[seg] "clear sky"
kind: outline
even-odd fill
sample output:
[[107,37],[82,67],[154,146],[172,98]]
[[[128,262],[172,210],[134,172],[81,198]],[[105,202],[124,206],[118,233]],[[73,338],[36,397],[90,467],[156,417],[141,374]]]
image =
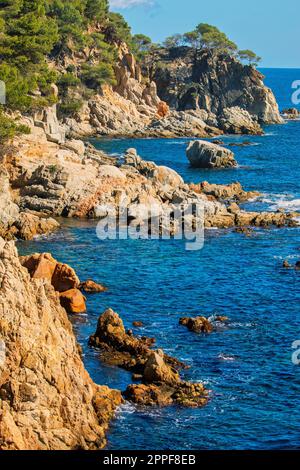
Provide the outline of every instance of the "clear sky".
[[300,0],[250,0],[246,1],[240,0],[110,0],[112,10],[121,12],[132,27],[133,33],[143,33],[151,37],[154,42],[159,42],[171,34],[190,31],[200,22],[213,24],[226,33],[233,40],[237,43],[240,49],[252,49],[263,58],[262,67],[289,67],[300,68]]

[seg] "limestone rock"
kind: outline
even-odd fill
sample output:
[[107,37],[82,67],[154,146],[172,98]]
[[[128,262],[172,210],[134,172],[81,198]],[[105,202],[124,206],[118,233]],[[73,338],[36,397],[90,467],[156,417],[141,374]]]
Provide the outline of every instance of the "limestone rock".
[[26,269],[21,266],[13,243],[6,243],[0,238],[0,338],[5,344],[5,362],[0,364],[0,446],[2,450],[50,450],[101,449],[105,444],[105,431],[116,407],[122,402],[120,393],[94,384],[84,368],[72,328],[65,311],[60,305],[57,294],[46,279],[31,279]]
[[99,177],[115,178],[120,179],[126,179],[126,177],[116,166],[110,165],[102,165],[99,169],[98,173]]
[[41,218],[37,216],[30,213],[21,212],[17,219],[13,224],[17,229],[17,237],[23,240],[31,240],[35,237],[39,235],[46,235],[51,233],[57,230],[61,226],[55,219],[51,218]]
[[250,199],[258,197],[259,193],[255,191],[245,191],[242,187],[240,183],[234,183],[227,185],[211,184],[204,180],[200,185],[190,185],[191,189],[198,191],[207,195],[214,196],[218,200],[234,200],[240,202],[244,202]]
[[230,134],[251,134],[258,135],[263,134],[262,128],[251,116],[248,111],[247,111],[236,106],[229,108],[224,108],[219,118],[219,126],[225,133]]
[[18,217],[19,213],[19,209],[17,205],[13,202],[10,190],[9,177],[8,173],[4,167],[0,163],[0,224],[3,228],[7,228],[11,226]]
[[237,165],[236,161],[235,161],[233,152],[227,149],[209,142],[199,140],[190,142],[187,149],[187,156],[189,160],[192,167],[205,168],[212,168],[233,167]]

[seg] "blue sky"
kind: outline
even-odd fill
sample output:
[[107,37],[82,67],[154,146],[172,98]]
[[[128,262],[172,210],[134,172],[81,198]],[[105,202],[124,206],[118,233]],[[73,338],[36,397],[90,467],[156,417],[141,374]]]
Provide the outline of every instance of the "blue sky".
[[181,33],[192,30],[196,24],[203,22],[215,25],[228,34],[230,38],[236,42],[241,49],[250,48],[263,58],[262,67],[289,67],[300,68],[299,26],[300,0],[252,0],[245,2],[238,0],[110,0],[112,10],[121,12],[132,27],[133,33],[143,33],[149,35],[154,41],[159,42],[173,33]]

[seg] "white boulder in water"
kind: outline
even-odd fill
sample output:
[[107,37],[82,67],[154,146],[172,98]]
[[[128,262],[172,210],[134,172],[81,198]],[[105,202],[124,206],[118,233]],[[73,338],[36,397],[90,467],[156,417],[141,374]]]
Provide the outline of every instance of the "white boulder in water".
[[215,144],[201,140],[197,140],[189,143],[187,150],[187,156],[189,160],[192,167],[201,168],[215,168],[234,167],[238,165],[234,157],[234,153],[231,151],[225,148]]

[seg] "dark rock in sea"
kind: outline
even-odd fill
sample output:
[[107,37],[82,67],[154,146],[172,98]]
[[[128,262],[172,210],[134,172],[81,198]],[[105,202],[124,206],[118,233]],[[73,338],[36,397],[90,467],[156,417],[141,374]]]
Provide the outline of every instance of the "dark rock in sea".
[[90,345],[100,349],[101,351],[101,358],[108,363],[122,367],[127,370],[134,372],[133,380],[142,380],[143,384],[129,385],[123,396],[133,402],[142,405],[158,405],[163,406],[175,403],[181,404],[185,406],[202,406],[207,403],[208,393],[202,384],[192,384],[182,381],[177,369],[184,367],[184,364],[176,359],[167,355],[161,350],[154,351],[150,348],[154,344],[154,339],[144,338],[138,338],[128,334],[125,330],[122,320],[113,310],[108,309],[99,317],[96,333],[90,337]]
[[[205,50],[199,53],[196,60],[192,49],[188,47],[177,47],[170,50],[161,50],[160,64],[155,73],[155,80],[157,84],[158,95],[172,107],[176,108],[180,111],[193,110],[202,110],[206,112],[209,120],[214,119],[214,126],[219,127],[219,119],[224,109],[236,107],[246,111],[253,118],[253,122],[266,123],[278,123],[282,122],[274,95],[270,89],[263,84],[263,75],[253,67],[243,65],[235,58],[225,53],[211,53]],[[185,85],[184,89],[181,84]]]
[[244,147],[254,145],[249,141],[246,141],[242,142],[232,142],[228,144],[228,146],[233,147]]
[[295,269],[298,270],[300,270],[300,261],[297,261],[295,265]]
[[188,382],[179,382],[175,387],[164,383],[160,384],[136,384],[129,385],[123,395],[125,399],[142,406],[168,406],[174,404],[176,404],[187,407],[201,407],[207,404],[208,400],[208,392],[202,384],[192,384]]
[[181,318],[179,321],[180,324],[187,327],[190,331],[197,333],[211,333],[213,330],[213,326],[210,321],[206,318],[201,316],[198,316],[193,318],[185,317]]
[[104,292],[108,290],[108,288],[102,285],[97,283],[92,280],[88,279],[87,281],[81,283],[79,287],[79,289],[85,292],[86,293],[99,293]]
[[284,260],[283,263],[283,267],[286,268],[291,268],[292,267],[288,261],[289,260]]
[[133,324],[134,327],[143,327],[144,326],[143,322],[139,321],[134,321]]
[[282,112],[283,117],[286,119],[291,119],[291,120],[299,118],[300,113],[299,113],[298,109],[294,108],[290,108],[288,109],[284,109]]

